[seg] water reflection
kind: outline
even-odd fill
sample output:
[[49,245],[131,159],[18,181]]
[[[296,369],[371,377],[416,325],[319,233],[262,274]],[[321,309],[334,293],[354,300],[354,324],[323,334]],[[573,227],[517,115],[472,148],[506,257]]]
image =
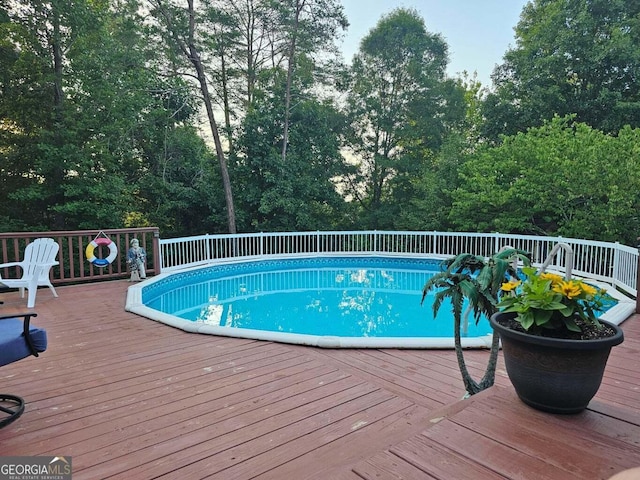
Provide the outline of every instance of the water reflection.
[[[356,336],[452,336],[452,321],[445,320],[441,313],[437,321],[432,318],[430,298],[421,307],[422,287],[434,271],[382,268],[311,268],[249,273],[211,280],[178,288],[163,295],[151,307],[194,321],[212,326],[245,328],[317,335]],[[470,328],[469,336],[483,335],[478,329]],[[441,312],[450,310],[444,305]]]
[[[209,303],[202,309],[194,321],[214,326],[224,326],[227,320],[223,321],[224,307],[223,305],[219,303],[217,296],[211,296],[209,299]],[[229,314],[231,314],[231,308],[229,308]]]

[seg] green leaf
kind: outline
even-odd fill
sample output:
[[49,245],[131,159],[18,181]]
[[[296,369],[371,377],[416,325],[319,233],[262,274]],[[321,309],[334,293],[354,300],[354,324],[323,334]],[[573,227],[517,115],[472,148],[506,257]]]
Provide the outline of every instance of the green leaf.
[[564,323],[568,330],[575,332],[581,332],[581,330],[579,326],[575,323],[573,315],[564,319]]

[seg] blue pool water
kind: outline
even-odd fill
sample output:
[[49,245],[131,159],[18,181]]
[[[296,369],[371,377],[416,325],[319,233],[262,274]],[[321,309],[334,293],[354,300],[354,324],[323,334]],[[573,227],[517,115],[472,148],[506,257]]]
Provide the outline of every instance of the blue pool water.
[[[450,305],[444,302],[436,320],[432,314],[433,295],[429,295],[421,306],[422,289],[425,283],[440,267],[440,260],[378,257],[352,257],[258,261],[214,266],[173,275],[142,289],[142,303],[148,307],[195,323],[217,327],[259,330],[286,333],[344,337],[453,337],[453,323]],[[475,337],[491,334],[491,327],[485,318],[476,326],[471,317],[466,336]]]

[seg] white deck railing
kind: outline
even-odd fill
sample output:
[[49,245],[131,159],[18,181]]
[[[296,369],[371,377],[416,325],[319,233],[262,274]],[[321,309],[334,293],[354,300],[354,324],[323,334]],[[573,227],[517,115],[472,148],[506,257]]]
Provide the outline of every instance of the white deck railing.
[[[495,233],[355,231],[323,232],[265,233],[230,235],[207,235],[160,240],[161,271],[165,272],[208,263],[272,257],[286,257],[342,254],[357,255],[372,255],[379,254],[446,258],[461,253],[489,256],[506,246],[521,249],[531,253],[533,265],[541,265],[558,242],[569,244],[574,251],[572,275],[583,276],[609,283],[635,297],[637,293],[638,249],[621,244],[556,237],[544,237]],[[559,254],[549,263],[549,268],[563,272],[565,268],[565,257]]]

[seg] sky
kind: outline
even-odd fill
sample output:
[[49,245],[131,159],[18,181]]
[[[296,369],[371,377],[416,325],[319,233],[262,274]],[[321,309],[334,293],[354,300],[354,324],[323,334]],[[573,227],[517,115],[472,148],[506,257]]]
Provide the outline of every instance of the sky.
[[509,47],[515,46],[514,29],[519,20],[520,14],[527,0],[341,0],[350,25],[343,42],[342,49],[346,61],[350,62],[359,47],[360,42],[378,22],[382,16],[399,7],[416,9],[425,22],[427,30],[431,33],[438,33],[443,36],[449,47],[449,65],[446,73],[453,77],[465,70],[471,74],[475,71],[484,86],[491,86],[490,76],[496,64],[501,64],[503,55]]

